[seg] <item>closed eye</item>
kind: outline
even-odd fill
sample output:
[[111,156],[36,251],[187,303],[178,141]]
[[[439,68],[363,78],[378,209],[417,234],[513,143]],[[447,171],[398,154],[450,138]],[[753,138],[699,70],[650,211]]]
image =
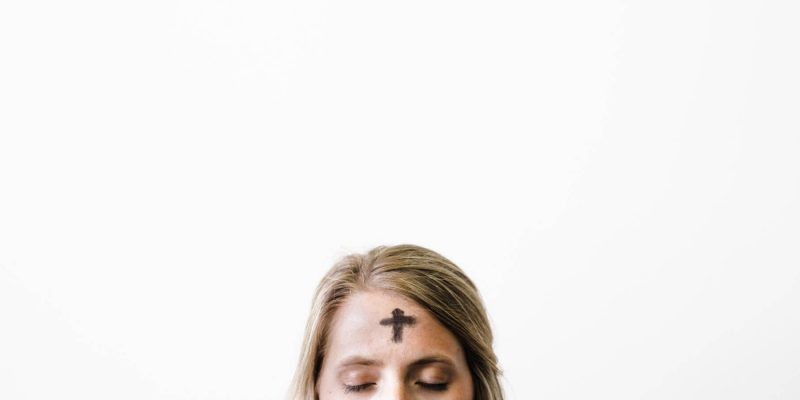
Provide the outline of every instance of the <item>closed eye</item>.
[[374,383],[363,383],[365,384],[355,385],[346,385],[345,383],[345,393],[358,392],[363,391],[369,388]]
[[433,383],[421,382],[417,382],[418,385],[423,388],[427,390],[438,391],[446,391],[448,387],[449,383],[445,382],[446,383]]

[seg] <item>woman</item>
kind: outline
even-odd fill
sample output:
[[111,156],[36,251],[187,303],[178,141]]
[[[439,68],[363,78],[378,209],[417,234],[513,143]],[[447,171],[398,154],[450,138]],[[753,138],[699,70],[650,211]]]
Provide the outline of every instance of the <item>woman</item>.
[[364,254],[351,254],[338,261],[324,277],[317,288],[307,326],[301,355],[292,390],[294,400],[403,399],[477,400],[502,400],[503,396],[498,379],[500,372],[492,346],[492,335],[487,316],[475,285],[455,264],[434,251],[414,245],[379,246]]

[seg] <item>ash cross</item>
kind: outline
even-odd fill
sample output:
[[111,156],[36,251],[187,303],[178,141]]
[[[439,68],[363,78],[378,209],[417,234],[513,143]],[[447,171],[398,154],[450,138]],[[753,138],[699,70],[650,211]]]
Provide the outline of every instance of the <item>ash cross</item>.
[[390,318],[383,319],[380,321],[380,325],[387,326],[392,325],[393,329],[393,333],[392,342],[398,343],[402,341],[402,332],[405,325],[412,326],[416,321],[413,316],[405,316],[404,311],[396,307],[392,312],[392,317]]

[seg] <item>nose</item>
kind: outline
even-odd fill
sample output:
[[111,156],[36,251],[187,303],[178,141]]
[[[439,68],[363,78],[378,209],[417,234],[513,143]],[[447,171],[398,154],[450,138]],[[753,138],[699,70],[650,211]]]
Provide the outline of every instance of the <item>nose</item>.
[[383,390],[380,391],[380,395],[378,400],[412,400],[412,395],[405,384],[402,380],[394,380],[391,382],[384,382]]

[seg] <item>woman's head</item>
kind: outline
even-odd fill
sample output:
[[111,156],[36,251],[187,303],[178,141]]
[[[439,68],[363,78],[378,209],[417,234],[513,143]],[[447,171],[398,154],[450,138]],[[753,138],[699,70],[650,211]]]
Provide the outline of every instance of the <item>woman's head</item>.
[[377,398],[394,399],[503,400],[498,380],[499,370],[493,350],[491,329],[477,289],[469,278],[453,263],[436,252],[414,245],[379,246],[365,254],[353,254],[344,257],[325,275],[317,288],[307,326],[303,349],[294,382],[294,400],[333,400]]

